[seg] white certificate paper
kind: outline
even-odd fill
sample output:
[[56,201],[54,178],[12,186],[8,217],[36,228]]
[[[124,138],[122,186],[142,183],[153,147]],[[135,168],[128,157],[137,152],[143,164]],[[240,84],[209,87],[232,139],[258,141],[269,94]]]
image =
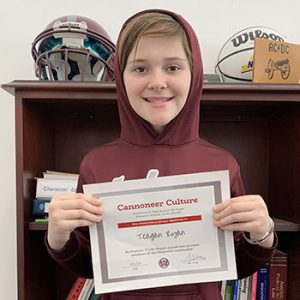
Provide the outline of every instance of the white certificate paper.
[[102,199],[104,212],[103,222],[90,226],[90,232],[95,289],[96,293],[104,293],[164,286],[225,280],[237,278],[233,238],[233,233],[218,229],[214,224],[213,207],[224,200],[230,198],[228,170],[212,172],[200,173],[104,183],[84,185],[84,192]]

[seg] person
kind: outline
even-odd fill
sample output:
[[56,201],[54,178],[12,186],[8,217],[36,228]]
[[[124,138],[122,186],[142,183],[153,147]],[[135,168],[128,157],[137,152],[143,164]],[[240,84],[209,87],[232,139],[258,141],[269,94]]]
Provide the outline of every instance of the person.
[[[245,277],[255,272],[272,256],[277,241],[264,199],[257,195],[245,195],[239,165],[229,152],[207,142],[199,137],[199,115],[200,101],[203,84],[203,69],[200,49],[196,35],[191,26],[181,15],[165,10],[148,10],[137,13],[127,20],[121,30],[117,43],[114,69],[121,126],[120,138],[91,150],[81,162],[78,193],[53,197],[49,207],[49,225],[45,240],[49,253],[58,263],[80,276],[92,277],[91,251],[87,226],[101,221],[104,213],[100,200],[83,193],[82,184],[107,182],[119,179],[129,180],[147,177],[149,170],[156,170],[162,176],[221,170],[229,170],[231,198],[215,206],[214,211],[216,227],[235,232],[235,247],[238,278]],[[137,300],[179,299],[221,299],[219,282],[202,283],[162,287],[107,294],[103,294],[101,299]]]

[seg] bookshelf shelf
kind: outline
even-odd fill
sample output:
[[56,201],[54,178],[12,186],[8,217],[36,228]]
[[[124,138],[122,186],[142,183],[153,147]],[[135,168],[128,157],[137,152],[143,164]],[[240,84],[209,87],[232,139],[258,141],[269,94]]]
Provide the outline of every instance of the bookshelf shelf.
[[48,227],[48,224],[46,223],[34,222],[30,222],[29,225],[29,230],[34,231],[46,231]]
[[[37,300],[42,296],[46,300],[64,299],[75,279],[73,275],[59,268],[47,253],[44,244],[44,235],[47,228],[47,223],[35,223],[32,214],[32,203],[35,193],[35,177],[40,177],[43,171],[48,169],[73,173],[78,173],[80,161],[91,148],[110,141],[118,136],[120,128],[114,83],[25,81],[14,81],[1,87],[14,96],[15,100],[17,210],[18,300]],[[300,187],[299,183],[300,173],[300,85],[215,84],[205,84],[202,98],[200,134],[203,138],[232,152],[240,163],[247,193],[260,194],[266,201],[280,238],[279,247],[288,253],[289,258],[288,279],[288,300],[296,300],[300,294],[300,203]]]
[[300,224],[276,218],[273,218],[273,219],[275,226],[275,230],[278,232],[299,232],[300,230]]

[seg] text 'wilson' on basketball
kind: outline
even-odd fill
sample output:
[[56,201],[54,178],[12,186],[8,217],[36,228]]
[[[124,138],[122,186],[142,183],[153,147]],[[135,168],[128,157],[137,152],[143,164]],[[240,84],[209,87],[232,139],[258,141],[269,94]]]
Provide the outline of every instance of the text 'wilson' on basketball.
[[269,34],[260,30],[255,30],[253,31],[245,32],[237,36],[233,39],[230,41],[232,42],[234,47],[238,47],[242,44],[247,43],[249,39],[253,41],[254,41],[255,38],[261,38],[270,39],[276,41],[284,41],[282,37],[273,33],[271,33]]

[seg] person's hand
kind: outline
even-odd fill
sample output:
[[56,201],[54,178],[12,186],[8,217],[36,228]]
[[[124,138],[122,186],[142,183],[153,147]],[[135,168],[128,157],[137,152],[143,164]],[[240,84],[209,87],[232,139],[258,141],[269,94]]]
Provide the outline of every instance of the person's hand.
[[71,232],[78,227],[88,226],[102,220],[102,214],[103,212],[101,204],[101,200],[81,193],[71,193],[52,197],[49,207],[48,228],[48,233],[47,237],[49,246],[54,250],[58,250],[62,249],[70,237]]
[[[266,234],[270,229],[271,222],[266,204],[265,203],[261,196],[255,195],[246,195],[243,196],[232,198],[225,201],[216,205],[214,209],[215,217],[215,224],[219,227],[224,230],[249,232],[251,239],[255,240],[259,240],[266,235]],[[274,234],[273,233],[260,245],[268,248],[272,246],[274,238]]]

